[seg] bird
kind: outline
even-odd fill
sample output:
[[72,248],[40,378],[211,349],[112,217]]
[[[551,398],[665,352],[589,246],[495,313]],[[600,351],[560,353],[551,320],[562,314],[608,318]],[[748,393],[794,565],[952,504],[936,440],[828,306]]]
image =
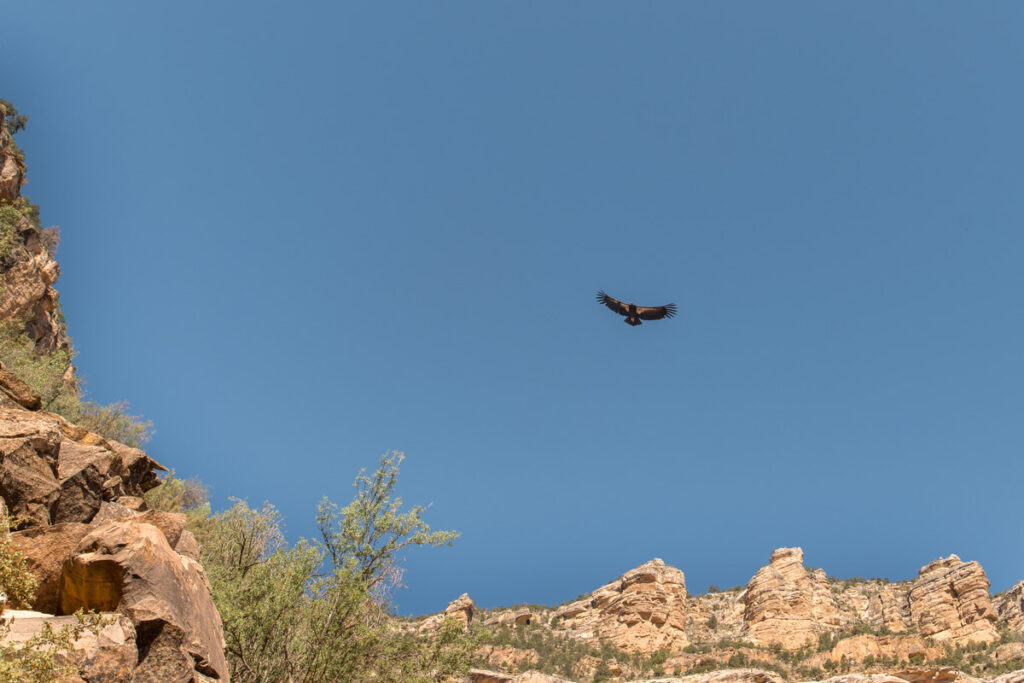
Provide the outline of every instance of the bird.
[[626,317],[625,322],[632,326],[642,325],[641,320],[657,320],[665,318],[671,318],[677,313],[677,306],[673,303],[656,307],[647,307],[637,306],[631,302],[627,304],[611,297],[602,291],[597,292],[597,301],[616,313]]

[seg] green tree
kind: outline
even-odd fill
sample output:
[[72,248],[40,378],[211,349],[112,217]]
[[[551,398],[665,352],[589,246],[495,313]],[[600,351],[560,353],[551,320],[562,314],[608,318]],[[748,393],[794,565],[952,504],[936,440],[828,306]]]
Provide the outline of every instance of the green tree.
[[410,546],[448,545],[457,535],[450,531],[432,531],[422,518],[425,508],[417,506],[403,512],[401,500],[393,496],[402,454],[392,453],[382,456],[379,469],[371,476],[359,472],[354,500],[343,509],[324,499],[317,517],[321,540],[302,540],[291,546],[285,541],[280,513],[269,503],[257,511],[238,499],[224,512],[211,515],[201,485],[170,478],[147,494],[147,502],[154,507],[187,512],[188,526],[202,546],[202,558],[223,623],[231,676],[238,681],[378,681],[383,682],[444,680],[467,672],[475,640],[452,619],[442,624],[436,634],[426,637],[402,628],[390,610],[389,594],[401,575],[396,553]]
[[367,476],[364,470],[360,471],[353,485],[356,489],[356,496],[350,504],[340,511],[337,505],[324,498],[319,505],[317,519],[319,531],[333,567],[346,569],[360,577],[370,590],[385,595],[388,589],[397,585],[401,578],[396,559],[397,553],[408,546],[434,546],[451,545],[459,533],[452,531],[432,532],[422,518],[425,507],[415,506],[405,513],[400,512],[402,500],[392,496],[404,455],[398,452],[382,455],[379,469],[371,476]]
[[13,134],[18,132],[24,129],[29,120],[27,115],[20,114],[16,108],[9,102],[0,98],[0,108],[2,108],[5,119],[5,123],[9,131]]

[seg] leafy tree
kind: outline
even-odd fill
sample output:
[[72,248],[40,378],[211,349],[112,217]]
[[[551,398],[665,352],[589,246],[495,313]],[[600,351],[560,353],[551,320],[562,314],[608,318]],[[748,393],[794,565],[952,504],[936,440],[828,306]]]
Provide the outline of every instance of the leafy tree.
[[5,122],[9,131],[13,134],[18,132],[24,129],[29,120],[27,115],[20,114],[16,108],[9,102],[0,98],[0,108],[4,108]]
[[459,533],[452,531],[431,532],[429,526],[421,518],[426,509],[422,506],[416,506],[401,514],[402,499],[391,497],[404,455],[398,452],[382,455],[379,469],[370,477],[362,469],[353,484],[357,491],[355,499],[342,510],[325,498],[319,505],[317,517],[318,528],[332,565],[345,568],[361,578],[370,590],[385,594],[388,589],[397,585],[400,579],[396,558],[397,553],[408,546],[432,546],[451,545]]

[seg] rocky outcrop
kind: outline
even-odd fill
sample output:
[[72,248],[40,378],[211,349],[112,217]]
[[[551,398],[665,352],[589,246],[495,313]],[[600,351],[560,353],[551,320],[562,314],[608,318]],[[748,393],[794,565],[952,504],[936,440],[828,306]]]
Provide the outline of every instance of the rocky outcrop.
[[684,573],[656,558],[626,573],[621,578],[598,589],[587,597],[562,608],[554,614],[558,628],[570,631],[575,637],[585,639],[594,638],[629,652],[652,652],[663,649],[677,651],[690,644],[686,633],[686,590]]
[[[70,350],[70,345],[59,307],[59,295],[53,286],[60,273],[49,234],[45,232],[23,212],[8,212],[4,215],[4,248],[0,256],[0,286],[3,294],[0,298],[0,320],[10,320],[18,324],[34,342],[37,351],[47,353],[57,350]],[[5,124],[5,117],[0,116],[0,203],[20,206],[21,188],[25,181],[25,165]],[[66,380],[74,382],[73,371],[69,368]]]
[[837,628],[840,622],[836,603],[824,572],[820,570],[809,572],[803,565],[803,551],[799,548],[780,548],[772,552],[769,565],[761,568],[748,583],[745,591],[738,597],[744,608],[745,636],[757,645],[779,645],[787,649],[796,649],[816,642],[821,633]]
[[418,623],[415,627],[415,631],[421,635],[433,634],[437,632],[446,619],[454,619],[461,625],[464,630],[468,629],[474,618],[476,611],[476,606],[468,594],[464,593],[448,604],[444,612],[430,616]]
[[103,502],[139,497],[158,483],[156,471],[165,469],[142,452],[114,442],[108,442],[97,435],[69,423],[57,415],[14,408],[0,408],[0,495],[6,502],[10,514],[21,521],[21,526],[41,526],[66,522],[87,523],[95,517]]
[[175,552],[170,542],[179,541],[181,529],[177,527],[177,537],[168,538],[163,529],[138,517],[102,523],[82,539],[63,565],[60,590],[60,608],[63,613],[71,613],[79,609],[121,612],[128,616],[136,629],[140,655],[135,675],[138,680],[172,680],[186,670],[221,680],[228,678],[222,627],[204,572],[198,563]]
[[11,547],[26,559],[28,569],[35,575],[38,583],[32,607],[42,613],[59,614],[59,594],[63,563],[71,554],[82,538],[90,532],[90,525],[81,523],[70,522],[44,527],[35,527],[11,534]]
[[1015,633],[1024,633],[1024,581],[1020,581],[1004,593],[995,601],[994,608],[998,616],[998,622]]
[[956,554],[934,561],[920,569],[918,577],[910,589],[908,596],[911,615],[918,633],[922,636],[957,644],[972,642],[992,642],[1000,639],[995,627],[996,614],[992,607],[989,594],[989,582],[981,566],[976,562],[963,562]]
[[42,406],[41,396],[14,374],[8,370],[0,362],[0,392],[16,404],[30,410],[39,410]]
[[228,675],[221,622],[201,563],[196,539],[185,528],[185,515],[145,510],[142,494],[157,483],[156,470],[163,468],[140,450],[109,441],[55,415],[10,404],[0,409],[0,497],[22,528],[10,535],[10,547],[21,554],[39,583],[33,607],[45,613],[37,617],[59,625],[61,617],[80,609],[119,613],[126,626],[117,635],[112,630],[76,645],[71,662],[82,669],[86,681],[227,681]]
[[757,572],[739,599],[744,605],[745,635],[755,643],[794,649],[813,643],[822,633],[839,631],[856,625],[896,632],[911,631],[918,635],[956,644],[993,641],[999,638],[993,623],[996,617],[989,598],[987,578],[978,562],[963,562],[955,555],[933,562],[920,570],[918,578],[909,586],[879,582],[865,582],[843,588],[831,585],[823,570],[807,571],[803,565],[803,552],[798,548],[781,548],[772,553],[770,564]]
[[463,627],[467,629],[472,622],[477,607],[467,593],[464,593],[455,600],[450,603],[445,610],[445,616],[454,618],[462,623]]

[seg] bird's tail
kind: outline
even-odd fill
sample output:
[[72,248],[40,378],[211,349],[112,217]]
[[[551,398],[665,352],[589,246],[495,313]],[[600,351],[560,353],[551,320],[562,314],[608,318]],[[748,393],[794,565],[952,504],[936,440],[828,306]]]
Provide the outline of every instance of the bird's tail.
[[638,326],[642,324],[640,319],[636,317],[627,317],[625,320],[626,323],[632,326]]

